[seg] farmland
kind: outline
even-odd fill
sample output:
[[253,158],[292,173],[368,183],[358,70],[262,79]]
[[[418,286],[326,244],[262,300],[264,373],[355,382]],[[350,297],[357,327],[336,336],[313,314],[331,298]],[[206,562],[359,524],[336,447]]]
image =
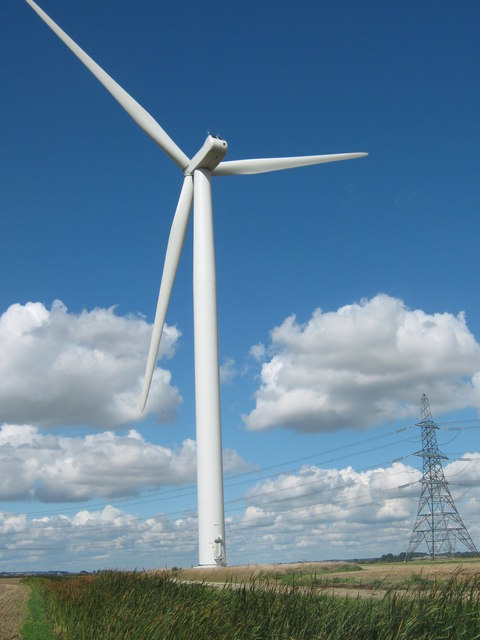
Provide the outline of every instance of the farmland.
[[55,639],[86,638],[104,640],[174,638],[185,639],[220,638],[239,639],[310,638],[321,639],[364,638],[387,639],[480,638],[480,565],[478,561],[467,560],[463,562],[426,562],[361,564],[357,563],[305,563],[289,565],[261,565],[210,570],[198,569],[179,569],[157,572],[109,572],[57,579],[35,579],[36,592],[42,594],[44,615]]
[[11,640],[18,637],[17,633],[20,627],[21,621],[26,603],[28,598],[28,587],[20,582],[20,578],[0,578],[0,640]]
[[436,584],[444,584],[454,577],[462,581],[480,576],[480,560],[468,558],[461,561],[443,560],[430,561],[420,560],[387,563],[381,562],[366,563],[356,562],[312,562],[270,565],[258,565],[220,568],[216,569],[181,569],[174,573],[179,580],[230,583],[254,582],[260,584],[313,588],[319,591],[329,591],[339,595],[357,595],[362,596],[381,595],[390,590],[400,591],[414,587],[426,586]]

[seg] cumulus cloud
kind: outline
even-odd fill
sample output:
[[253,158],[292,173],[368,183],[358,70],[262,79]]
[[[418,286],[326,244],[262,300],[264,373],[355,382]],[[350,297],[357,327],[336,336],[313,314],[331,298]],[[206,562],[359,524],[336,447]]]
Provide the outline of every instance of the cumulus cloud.
[[[389,466],[360,471],[349,466],[343,469],[321,468],[315,465],[306,465],[296,472],[283,473],[260,481],[242,496],[242,507],[238,508],[238,498],[226,503],[226,536],[231,564],[262,562],[284,562],[301,560],[363,558],[391,552],[398,553],[407,549],[415,518],[421,487],[421,471],[406,464],[397,462]],[[0,511],[0,569],[12,570],[12,562],[23,569],[95,569],[109,567],[145,568],[177,565],[188,566],[197,562],[197,521],[195,513],[185,511],[180,517],[158,512],[145,517],[110,504],[100,509],[83,509],[71,515],[60,513],[38,517]],[[444,467],[456,505],[474,541],[478,541],[480,534],[480,504],[476,497],[480,474],[480,453],[473,453]]]
[[[274,508],[277,514],[300,510],[313,507],[312,515],[319,521],[355,520],[364,523],[405,517],[410,512],[403,503],[409,499],[409,491],[398,492],[398,487],[402,486],[407,489],[420,479],[421,473],[417,470],[402,463],[395,463],[390,467],[357,472],[350,466],[343,469],[324,469],[314,465],[303,466],[297,474],[287,473],[258,484],[246,493],[245,500],[249,505],[258,508]],[[396,507],[390,514],[386,508],[387,501],[396,501]]]
[[[438,412],[471,406],[480,407],[480,346],[468,328],[464,314],[439,313],[429,314],[419,309],[410,311],[400,299],[381,294],[375,297],[325,313],[318,308],[306,324],[299,324],[293,315],[271,331],[271,346],[267,353],[274,353],[261,367],[261,385],[255,393],[256,407],[243,419],[249,430],[263,430],[281,426],[301,431],[331,431],[344,428],[362,428],[418,415],[420,395],[425,391]],[[256,355],[260,350],[253,348]]]
[[[142,490],[196,482],[196,449],[194,440],[187,439],[176,450],[147,442],[138,432],[132,429],[127,435],[118,435],[110,431],[76,438],[42,433],[34,426],[3,425],[0,430],[0,501],[9,501],[31,499],[47,502],[85,501],[97,498],[111,498],[139,494]],[[224,453],[224,468],[226,473],[245,470],[249,468],[235,451],[227,449]]]
[[196,553],[196,519],[188,517],[173,522],[163,514],[156,514],[149,518],[140,518],[108,504],[104,509],[93,511],[80,511],[72,517],[65,515],[30,519],[23,515],[0,512],[0,532],[2,539],[0,546],[0,568],[11,571],[13,558],[21,570],[49,570],[56,569],[71,570],[126,567],[138,569],[189,564]]
[[[11,305],[0,317],[0,416],[3,421],[16,424],[31,423],[43,425],[85,425],[102,428],[123,426],[143,418],[139,405],[147,352],[151,334],[151,326],[143,319],[135,315],[117,316],[114,308],[105,309],[99,308],[77,314],[71,313],[57,300],[49,310],[40,302]],[[181,400],[179,392],[171,383],[171,373],[158,367],[155,371],[146,412],[153,414],[160,423],[173,420]],[[160,357],[169,358],[174,354],[181,333],[174,327],[166,327],[160,346]]]
[[[384,553],[406,551],[415,520],[421,488],[421,471],[403,463],[396,462],[390,466],[358,471],[350,466],[342,469],[326,469],[313,465],[305,465],[296,473],[286,473],[259,482],[244,494],[245,508],[240,516],[232,509],[228,534],[229,548],[239,555],[239,560],[247,558],[251,562],[358,558],[378,556]],[[445,466],[446,478],[452,480],[450,487],[460,513],[473,539],[478,541],[480,534],[480,502],[476,498],[480,474],[480,454],[468,454],[468,460],[452,462]],[[458,485],[452,481],[462,477],[462,482]]]

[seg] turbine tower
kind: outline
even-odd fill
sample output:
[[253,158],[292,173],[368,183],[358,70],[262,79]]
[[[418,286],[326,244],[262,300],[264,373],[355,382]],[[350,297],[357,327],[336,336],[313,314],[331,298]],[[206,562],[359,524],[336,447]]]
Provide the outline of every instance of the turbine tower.
[[405,560],[409,559],[422,542],[425,542],[432,561],[441,554],[446,554],[453,558],[455,554],[455,542],[458,540],[472,552],[478,555],[477,550],[457,510],[444,475],[442,460],[449,459],[438,449],[436,434],[438,427],[433,420],[427,396],[423,394],[421,400],[421,422],[417,425],[421,427],[422,443],[422,450],[415,454],[423,458],[423,468],[422,487],[416,520],[413,529]]
[[193,268],[195,379],[199,561],[200,566],[226,565],[223,484],[222,445],[221,431],[216,278],[212,209],[211,182],[212,176],[257,174],[329,162],[360,158],[367,153],[349,153],[326,155],[222,161],[228,149],[225,140],[209,135],[200,150],[190,159],[177,145],[145,109],[121,87],[47,15],[33,0],[25,0],[31,7],[111,94],[139,126],[181,169],[184,179],[167,246],[142,395],[142,412],[145,407],[155,367],[168,305],[186,233],[193,201],[194,203],[194,264]]

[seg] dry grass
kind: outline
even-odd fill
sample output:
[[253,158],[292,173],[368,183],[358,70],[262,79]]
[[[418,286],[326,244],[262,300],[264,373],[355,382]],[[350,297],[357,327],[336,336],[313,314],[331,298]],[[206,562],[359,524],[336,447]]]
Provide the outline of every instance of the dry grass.
[[225,582],[244,582],[253,580],[273,578],[288,574],[297,573],[306,573],[343,572],[349,567],[353,567],[358,566],[351,563],[341,562],[311,562],[307,563],[273,564],[240,565],[229,567],[180,569],[178,572],[178,578],[187,580],[198,581]]
[[293,579],[298,586],[313,586],[319,589],[332,588],[341,593],[357,593],[363,590],[384,592],[391,589],[401,590],[415,585],[419,587],[431,585],[436,582],[446,582],[455,575],[462,579],[480,574],[480,559],[463,559],[461,560],[438,560],[434,562],[426,560],[417,560],[406,563],[359,563],[333,562],[315,562],[268,565],[250,565],[229,567],[180,569],[173,574],[178,580],[205,582],[232,583],[265,582],[271,584],[291,584]]
[[360,580],[360,584],[365,583],[375,586],[381,583],[387,588],[401,588],[416,582],[420,583],[446,582],[456,575],[461,579],[468,578],[480,574],[480,559],[470,559],[454,560],[417,560],[406,563],[378,563],[361,565],[363,572],[355,576]]
[[20,583],[20,578],[0,578],[0,640],[15,640],[21,637],[19,634],[22,620],[29,595],[29,588],[25,585]]

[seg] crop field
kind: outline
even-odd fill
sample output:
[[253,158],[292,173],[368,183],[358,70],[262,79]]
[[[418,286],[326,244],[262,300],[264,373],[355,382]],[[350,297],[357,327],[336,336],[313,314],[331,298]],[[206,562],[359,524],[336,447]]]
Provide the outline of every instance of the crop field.
[[340,595],[357,595],[361,596],[382,595],[391,590],[401,591],[430,586],[445,584],[455,576],[460,582],[480,576],[480,559],[467,559],[461,560],[438,560],[434,562],[422,560],[386,563],[318,562],[270,565],[259,565],[219,568],[215,569],[182,569],[172,572],[177,579],[185,581],[202,581],[210,583],[232,583],[253,582],[259,584],[313,588],[319,591],[327,590]]
[[0,578],[0,640],[14,640],[20,637],[19,634],[23,615],[28,596],[29,589],[26,585],[22,584],[18,578]]
[[[154,572],[124,572],[112,571],[80,576],[29,579],[28,586],[12,579],[5,581],[10,595],[22,592],[25,603],[25,590],[30,589],[29,613],[24,621],[22,636],[18,635],[18,607],[15,629],[0,628],[0,640],[40,638],[47,640],[112,640],[201,639],[257,640],[290,639],[345,640],[354,638],[382,640],[426,640],[449,639],[480,640],[480,561],[465,560],[461,563],[451,561],[361,564],[353,563],[306,563],[286,565],[261,565],[210,570],[196,569],[176,569]],[[0,621],[5,620],[5,604],[12,601],[1,597],[6,590],[0,592]],[[37,612],[32,616],[34,596]],[[43,634],[34,634],[40,626]]]

